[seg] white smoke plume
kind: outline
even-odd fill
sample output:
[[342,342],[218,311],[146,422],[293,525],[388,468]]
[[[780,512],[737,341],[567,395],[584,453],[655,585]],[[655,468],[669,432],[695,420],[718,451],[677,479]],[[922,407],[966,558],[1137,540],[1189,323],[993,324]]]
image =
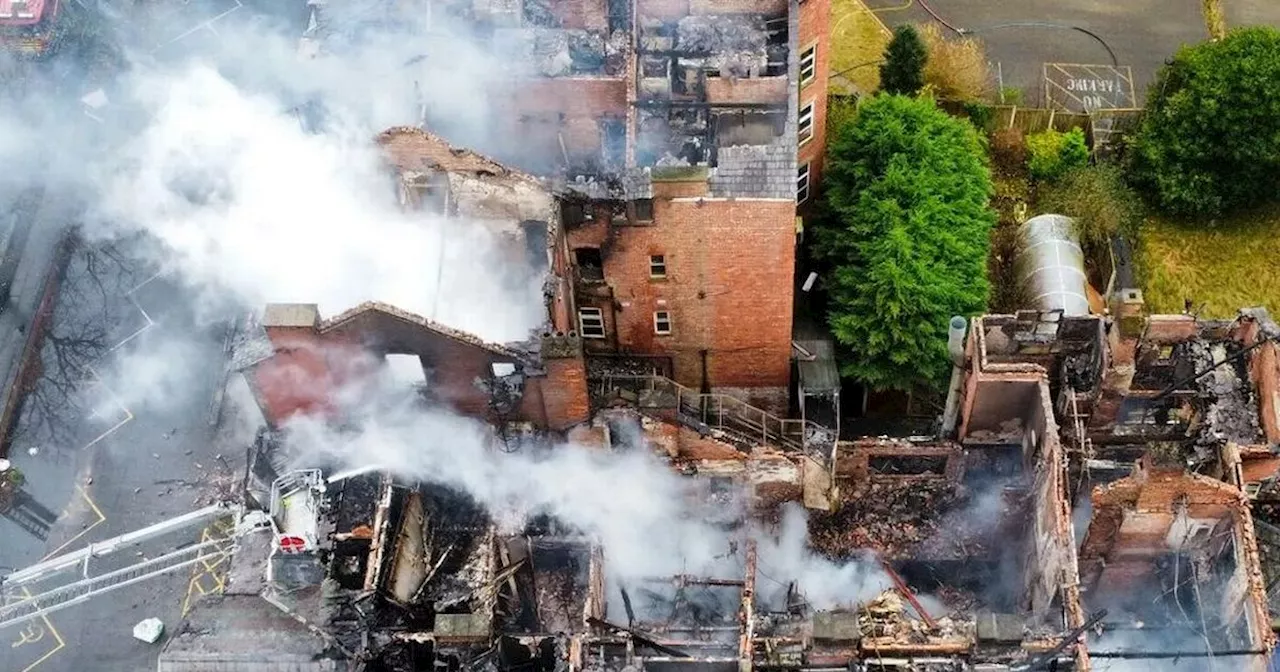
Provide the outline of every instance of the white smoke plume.
[[160,240],[168,254],[166,265],[194,286],[230,291],[246,305],[259,306],[267,302],[317,302],[331,315],[366,300],[382,300],[494,341],[519,340],[541,322],[540,286],[530,269],[484,263],[497,256],[497,239],[474,223],[401,211],[372,136],[355,130],[336,129],[324,134],[307,134],[279,100],[242,91],[210,67],[196,65],[175,76],[142,76],[138,90],[145,106],[156,111],[148,128],[122,152],[123,162],[105,179],[98,221],[109,235],[135,228]]
[[[546,513],[600,540],[605,551],[608,568],[614,577],[625,580],[684,573],[730,577],[742,575],[742,555],[729,552],[740,535],[710,522],[726,515],[694,497],[693,481],[674,473],[649,450],[610,451],[571,444],[507,453],[496,449],[490,428],[477,421],[402,401],[404,394],[385,384],[377,388],[363,386],[357,395],[363,402],[347,419],[357,430],[339,432],[318,418],[300,417],[289,424],[286,444],[300,466],[331,465],[338,470],[377,464],[402,478],[444,485],[472,495],[507,532],[517,533],[531,516]],[[760,592],[765,599],[784,596],[787,584],[794,581],[814,607],[823,608],[855,604],[874,595],[889,585],[880,570],[867,560],[837,564],[814,554],[807,546],[807,522],[802,508],[788,508],[777,530],[753,530],[759,548]]]
[[[133,249],[200,293],[213,321],[229,301],[244,309],[260,309],[265,302],[317,302],[328,316],[367,300],[384,301],[496,342],[523,339],[544,321],[539,277],[521,263],[492,264],[499,242],[494,233],[471,222],[401,212],[391,174],[373,141],[377,133],[393,125],[417,125],[426,117],[457,146],[513,146],[489,124],[487,93],[523,61],[483,47],[439,13],[429,26],[419,12],[397,13],[395,2],[336,3],[326,9],[321,48],[315,53],[300,54],[301,25],[285,29],[243,10],[171,44],[155,47],[190,28],[193,18],[159,8],[130,41],[114,46],[123,64],[108,77],[80,64],[83,91],[31,74],[32,81],[0,110],[0,161],[23,170],[6,170],[0,184],[40,179],[84,204],[80,228],[92,243],[146,235]],[[102,84],[108,104],[91,110],[77,99]],[[57,152],[49,152],[49,139],[59,139]]]
[[[128,50],[129,72],[115,81],[100,127],[51,115],[8,115],[0,126],[0,158],[43,164],[27,134],[77,139],[52,170],[87,206],[82,229],[92,242],[142,239],[150,261],[200,294],[200,302],[255,310],[270,301],[316,302],[329,315],[368,299],[384,301],[490,340],[519,339],[544,320],[540,279],[529,269],[494,263],[498,241],[481,225],[402,212],[372,137],[389,125],[427,123],[457,144],[484,149],[516,148],[519,138],[502,138],[492,127],[486,94],[522,60],[467,41],[464,31],[434,25],[429,34],[410,21],[343,42],[341,54],[299,59],[296,39],[246,24],[220,24],[213,44],[204,43],[200,54],[174,57]],[[343,466],[384,465],[402,478],[429,480],[458,488],[484,504],[496,519],[514,525],[532,513],[549,513],[601,539],[615,577],[640,577],[681,572],[738,575],[741,561],[727,556],[731,534],[707,521],[706,511],[687,497],[688,484],[646,451],[604,454],[576,445],[507,455],[488,448],[488,428],[470,420],[373,396],[352,432],[338,433],[314,419],[300,419],[291,426],[291,442],[312,458]],[[807,550],[803,512],[789,511],[777,532],[758,532],[762,594],[795,580],[816,607],[861,601],[886,585],[873,564],[832,564]],[[178,344],[120,360],[110,385],[122,398],[160,404],[182,383],[177,364],[191,352]]]

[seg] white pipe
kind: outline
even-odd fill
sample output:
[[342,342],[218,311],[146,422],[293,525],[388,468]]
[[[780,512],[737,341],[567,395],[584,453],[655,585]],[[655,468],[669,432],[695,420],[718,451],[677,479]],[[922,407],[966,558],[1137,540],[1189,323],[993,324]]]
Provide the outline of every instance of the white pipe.
[[949,322],[948,339],[948,352],[954,365],[959,366],[963,365],[965,345],[964,340],[966,335],[968,323],[964,317],[956,315],[952,317]]

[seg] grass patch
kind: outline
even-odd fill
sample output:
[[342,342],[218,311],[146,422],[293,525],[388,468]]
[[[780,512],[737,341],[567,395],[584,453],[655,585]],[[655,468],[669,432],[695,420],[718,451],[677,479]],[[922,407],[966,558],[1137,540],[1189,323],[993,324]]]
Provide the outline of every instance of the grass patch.
[[1152,313],[1178,313],[1184,309],[1184,299],[1190,299],[1203,316],[1215,318],[1232,318],[1240,308],[1263,305],[1274,315],[1280,315],[1280,266],[1272,262],[1276,251],[1276,240],[1280,238],[1280,206],[1269,206],[1222,221],[1210,229],[1167,219],[1148,217],[1141,226],[1138,267],[1146,303]]
[[831,23],[831,73],[839,75],[831,78],[830,87],[834,91],[846,93],[872,93],[879,88],[879,62],[892,35],[881,21],[869,10],[861,0],[833,0]]

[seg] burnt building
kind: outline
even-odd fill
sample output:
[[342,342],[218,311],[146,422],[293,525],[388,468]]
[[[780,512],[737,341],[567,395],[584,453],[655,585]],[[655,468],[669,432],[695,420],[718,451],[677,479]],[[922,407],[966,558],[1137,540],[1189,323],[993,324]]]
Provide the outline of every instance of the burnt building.
[[[691,227],[673,224],[668,234],[691,245],[690,255],[723,255],[723,263],[706,258],[684,276],[682,262],[657,254],[631,254],[642,248],[624,246],[642,272],[631,279],[652,291],[673,293],[672,303],[659,296],[644,305],[655,310],[636,311],[639,305],[617,300],[617,284],[604,280],[617,261],[616,277],[624,277],[621,250],[593,272],[582,264],[597,248],[575,247],[587,236],[603,236],[602,245],[648,236],[656,244],[666,239],[661,226],[637,226],[608,217],[581,194],[583,188],[529,175],[417,128],[396,127],[377,136],[402,208],[487,229],[500,241],[500,254],[541,274],[545,314],[543,328],[520,343],[490,343],[385,303],[366,303],[322,320],[315,305],[269,306],[238,349],[237,366],[244,371],[268,421],[276,426],[293,414],[321,409],[336,390],[358,379],[379,361],[397,355],[413,357],[421,368],[423,389],[432,400],[471,416],[525,422],[558,431],[588,419],[588,396],[644,395],[648,405],[674,419],[681,417],[716,428],[727,428],[776,445],[809,451],[824,464],[830,462],[835,432],[815,422],[785,418],[791,355],[790,261],[766,264],[768,271],[788,274],[764,293],[746,287],[755,272],[732,271],[750,258]],[[681,197],[670,203],[655,201],[656,214],[671,205],[730,229],[729,236],[748,235],[740,221],[717,219],[718,206],[734,209],[745,218],[762,222],[773,205],[792,206],[777,199],[764,206],[744,198],[709,200]],[[794,217],[787,214],[788,225],[779,241],[756,240],[747,246],[753,253],[791,255]],[[630,330],[648,344],[634,349],[610,327],[625,314],[644,321]],[[696,335],[696,349],[662,355],[656,351],[684,340],[683,334]],[[677,332],[677,296],[689,301],[687,332]],[[727,273],[724,292],[689,280]],[[768,345],[753,335],[743,347],[744,333],[768,327]],[[723,357],[705,346],[712,340],[725,338]],[[493,391],[506,392],[512,399],[496,400]],[[709,376],[734,385],[709,385]]]
[[1107,315],[1066,315],[1053,311],[1026,311],[1013,315],[986,315],[970,321],[966,349],[957,364],[945,433],[962,443],[967,454],[1038,451],[1048,443],[1058,444],[1058,457],[1038,468],[1057,473],[1054,488],[1064,505],[1058,525],[1075,520],[1071,564],[1078,565],[1078,597],[1086,612],[1106,612],[1087,641],[1093,663],[1141,669],[1174,656],[1198,661],[1208,669],[1265,669],[1275,639],[1270,627],[1275,609],[1275,557],[1268,492],[1276,477],[1278,428],[1275,410],[1277,327],[1264,310],[1248,308],[1230,320],[1209,320],[1190,315],[1148,315],[1137,289],[1118,292]]
[[[511,166],[546,179],[563,202],[553,264],[567,284],[567,317],[553,322],[556,330],[576,333],[599,369],[661,374],[700,392],[732,395],[776,414],[785,412],[790,381],[793,293],[798,209],[818,191],[825,136],[830,0],[587,0],[582,2],[433,0],[429,12],[441,30],[464,31],[485,49],[503,55],[505,73],[486,86],[487,133],[449,133],[451,120],[424,118],[424,126],[463,141]],[[317,39],[322,45],[328,8],[315,6]],[[404,139],[382,138],[403,169],[405,154],[394,146]]]

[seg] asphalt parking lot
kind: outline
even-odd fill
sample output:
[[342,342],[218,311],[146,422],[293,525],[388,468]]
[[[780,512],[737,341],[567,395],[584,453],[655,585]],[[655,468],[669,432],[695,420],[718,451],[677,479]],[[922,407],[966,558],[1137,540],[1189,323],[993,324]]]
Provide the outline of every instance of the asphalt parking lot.
[[[214,425],[214,392],[224,383],[225,333],[220,324],[196,313],[198,298],[145,264],[135,262],[127,249],[86,247],[76,251],[63,282],[43,355],[43,374],[27,400],[10,457],[28,478],[24,490],[44,507],[60,513],[48,536],[35,535],[0,517],[0,566],[18,568],[183,514],[212,503],[243,474],[245,442]],[[219,588],[223,569],[214,557],[191,568],[144,582],[0,631],[0,670],[23,672],[119,672],[153,669],[159,648],[130,638],[132,624],[153,615],[175,628],[192,601]],[[95,575],[214,535],[225,535],[225,529],[210,523],[109,556],[96,565]]]
[[[1024,89],[1026,104],[1039,104],[1044,95],[1043,68],[1044,63],[1107,64],[1111,62],[1107,48],[1090,36],[1071,27],[1079,27],[1098,35],[1110,48],[1119,64],[1132,66],[1138,103],[1144,101],[1146,88],[1161,65],[1182,45],[1202,41],[1207,37],[1199,0],[1022,0],[1015,2],[994,2],[990,0],[924,0],[924,6],[920,0],[864,0],[890,28],[903,23],[921,23],[933,20],[925,6],[951,25],[975,32],[986,43],[989,58],[1007,85]],[[1280,3],[1273,0],[1225,0],[1228,27],[1255,24],[1280,25]],[[1050,25],[1007,25],[1031,23]]]

